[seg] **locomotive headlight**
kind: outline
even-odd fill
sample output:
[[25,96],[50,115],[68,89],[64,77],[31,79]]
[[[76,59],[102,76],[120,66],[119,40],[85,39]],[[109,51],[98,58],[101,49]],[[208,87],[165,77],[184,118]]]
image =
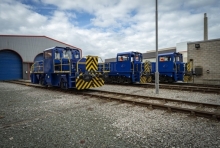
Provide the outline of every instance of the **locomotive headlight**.
[[81,79],[83,79],[83,75],[81,75],[77,76]]

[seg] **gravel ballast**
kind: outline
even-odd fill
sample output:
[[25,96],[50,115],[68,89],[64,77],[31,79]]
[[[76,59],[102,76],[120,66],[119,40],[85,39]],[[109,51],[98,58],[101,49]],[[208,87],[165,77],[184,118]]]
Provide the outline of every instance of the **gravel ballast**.
[[[152,110],[147,108],[118,102],[86,97],[87,96],[78,96],[66,93],[53,91],[14,84],[0,82],[0,147],[121,147],[209,147],[220,147],[220,122],[199,117],[193,117],[186,114],[178,113],[171,113],[161,110]],[[193,93],[170,90],[161,90],[159,95],[163,97],[172,96],[170,97],[179,96],[177,99],[185,98],[188,99],[198,96],[197,101],[209,101],[209,99],[219,104],[219,95],[211,94]],[[141,88],[134,88],[111,86],[106,86],[99,88],[104,90],[125,92],[136,94],[144,95],[148,94],[153,96],[155,95],[153,89],[150,90]]]
[[98,88],[94,88],[100,90],[107,90],[112,92],[116,92],[123,93],[140,95],[147,96],[157,97],[174,99],[178,100],[182,100],[200,102],[205,103],[220,104],[220,95],[216,94],[212,93],[214,94],[195,92],[185,91],[177,90],[161,89],[159,90],[159,94],[155,94],[155,88],[141,88],[129,86],[124,86],[118,85],[120,86],[114,85],[107,85],[107,84],[102,87]]

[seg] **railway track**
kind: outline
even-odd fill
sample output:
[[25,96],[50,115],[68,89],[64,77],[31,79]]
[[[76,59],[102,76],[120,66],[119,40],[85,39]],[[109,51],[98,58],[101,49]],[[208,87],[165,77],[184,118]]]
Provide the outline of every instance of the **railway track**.
[[[200,84],[192,83],[182,83],[176,82],[178,83],[169,83],[169,85],[176,85],[189,86],[193,86],[206,87],[219,88],[220,88],[220,85],[204,84]],[[166,83],[159,83],[162,84],[168,84]],[[154,83],[150,83],[148,84],[152,84]]]
[[[171,84],[173,85],[167,84],[160,84],[159,87],[163,89],[181,90],[186,91],[196,92],[209,93],[213,93],[220,94],[220,88],[217,87],[217,88],[213,86],[214,87],[208,86],[210,87],[204,86],[199,86],[183,85],[177,85]],[[125,84],[127,85],[121,84],[105,84],[108,85],[117,85],[130,86],[135,87],[150,88],[154,88],[155,86],[155,84],[149,83],[145,84]]]
[[[220,105],[216,104],[212,104],[199,102],[195,102],[189,101],[179,100],[164,98],[145,96],[129,94],[99,90],[94,90],[74,91],[71,89],[65,89],[65,90],[58,88],[52,87],[48,87],[46,88],[55,91],[60,91],[77,95],[81,95],[86,96],[93,97],[101,99],[104,99],[118,101],[124,103],[128,103],[136,105],[145,106],[151,109],[161,109],[166,110],[170,112],[179,112],[191,114],[191,115],[196,116],[210,118],[220,120]],[[32,84],[27,82],[15,81],[9,81],[10,83],[14,83],[19,84],[41,88],[45,89],[45,87],[40,85]]]

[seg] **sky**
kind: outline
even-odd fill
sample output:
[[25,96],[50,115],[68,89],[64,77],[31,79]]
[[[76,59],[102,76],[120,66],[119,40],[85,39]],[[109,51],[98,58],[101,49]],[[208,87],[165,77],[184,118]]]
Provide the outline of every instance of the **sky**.
[[[155,50],[155,0],[0,0],[0,34],[15,35],[43,35],[77,47],[82,49],[84,55],[96,55],[102,57],[103,59],[116,57],[116,54],[120,52],[133,51],[138,51],[143,53],[148,51]],[[208,19],[208,38],[213,39],[220,38],[220,0],[158,0],[158,45],[159,49],[173,47],[175,47],[177,43],[189,41],[196,41],[203,40],[203,29],[204,13],[207,13]]]

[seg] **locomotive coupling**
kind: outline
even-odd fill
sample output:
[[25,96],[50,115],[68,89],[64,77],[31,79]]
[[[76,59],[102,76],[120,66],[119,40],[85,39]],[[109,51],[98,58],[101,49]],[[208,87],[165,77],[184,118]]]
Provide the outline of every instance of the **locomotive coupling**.
[[86,82],[87,82],[91,81],[94,76],[91,74],[87,72],[83,74],[80,74],[79,78],[85,81]]
[[89,74],[84,74],[83,76],[83,80],[86,82],[88,82],[92,80],[92,76]]
[[142,76],[147,76],[147,77],[151,75],[151,74],[147,72],[144,72],[143,71]]

